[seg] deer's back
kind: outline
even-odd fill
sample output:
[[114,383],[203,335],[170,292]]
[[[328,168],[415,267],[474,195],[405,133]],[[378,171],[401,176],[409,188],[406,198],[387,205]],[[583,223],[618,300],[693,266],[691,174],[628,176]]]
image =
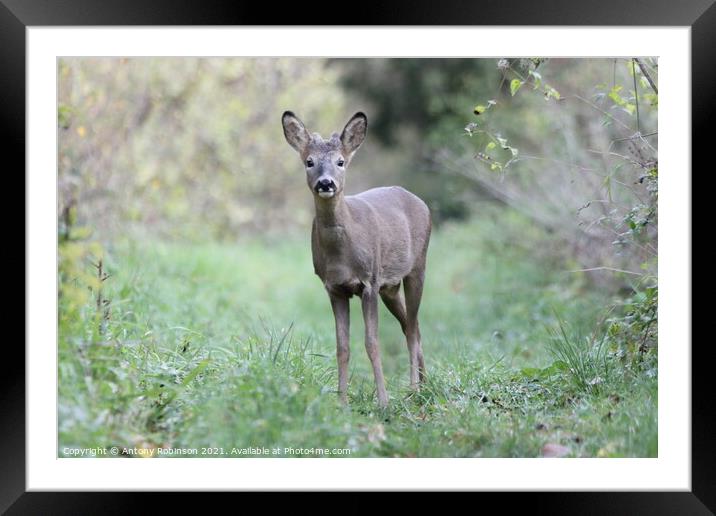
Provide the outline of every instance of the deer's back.
[[418,197],[401,187],[394,186],[371,189],[356,195],[345,197],[351,213],[365,233],[364,237],[367,242],[374,242],[377,259],[377,272],[383,284],[393,284],[398,282],[415,268],[424,266],[431,227],[430,213],[426,204]]

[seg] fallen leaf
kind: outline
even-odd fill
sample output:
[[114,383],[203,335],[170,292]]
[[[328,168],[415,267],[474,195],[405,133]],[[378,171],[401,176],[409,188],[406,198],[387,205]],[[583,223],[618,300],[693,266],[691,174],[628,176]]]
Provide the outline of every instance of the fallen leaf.
[[554,458],[564,457],[570,453],[570,449],[565,446],[559,444],[553,443],[548,443],[543,446],[541,453],[543,457]]
[[603,447],[598,450],[596,456],[600,458],[610,457],[614,456],[617,449],[617,445],[613,442],[609,442]]
[[383,424],[377,424],[370,427],[367,432],[367,437],[369,442],[376,444],[386,439],[384,428]]

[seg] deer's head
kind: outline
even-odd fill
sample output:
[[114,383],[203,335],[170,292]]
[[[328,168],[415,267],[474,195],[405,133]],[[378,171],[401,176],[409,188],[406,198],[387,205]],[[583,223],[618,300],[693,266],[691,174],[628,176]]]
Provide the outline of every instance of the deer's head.
[[285,111],[282,116],[282,123],[285,137],[288,142],[299,154],[304,165],[307,177],[307,184],[314,195],[322,199],[329,199],[342,192],[345,184],[345,172],[354,154],[363,142],[365,138],[367,129],[367,118],[364,113],[358,112],[348,121],[341,134],[333,133],[329,139],[324,139],[317,133],[309,133],[302,121],[291,111]]

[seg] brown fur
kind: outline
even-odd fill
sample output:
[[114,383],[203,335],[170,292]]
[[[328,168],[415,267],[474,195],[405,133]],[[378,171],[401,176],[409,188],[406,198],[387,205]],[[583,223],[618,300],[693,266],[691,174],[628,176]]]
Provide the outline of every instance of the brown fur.
[[[431,225],[430,211],[423,201],[403,188],[395,186],[371,189],[353,196],[344,196],[345,171],[352,157],[364,140],[367,129],[367,119],[363,113],[356,113],[346,125],[340,136],[335,132],[329,140],[308,132],[302,122],[291,112],[285,112],[282,119],[286,139],[299,153],[306,166],[308,186],[314,196],[316,213],[312,229],[312,250],[314,269],[327,290],[335,316],[340,399],[346,402],[347,370],[349,355],[349,299],[354,295],[361,297],[365,326],[366,349],[373,367],[379,404],[386,407],[388,399],[385,389],[377,337],[377,300],[379,295],[389,310],[398,320],[406,336],[410,358],[410,384],[416,389],[425,372],[418,320],[418,311],[422,294]],[[319,181],[330,181],[335,190],[331,197],[321,197]],[[400,291],[401,281],[404,287],[405,300]]]

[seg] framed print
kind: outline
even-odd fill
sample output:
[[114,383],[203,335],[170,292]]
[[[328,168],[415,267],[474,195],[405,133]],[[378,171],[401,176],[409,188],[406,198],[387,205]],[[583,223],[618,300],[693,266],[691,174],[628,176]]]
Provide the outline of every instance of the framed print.
[[706,153],[705,126],[713,111],[711,53],[716,16],[712,2],[581,5],[536,10],[513,2],[470,7],[449,5],[359,11],[353,25],[293,25],[293,6],[276,15],[207,4],[193,7],[162,4],[64,2],[2,2],[3,134],[26,171],[26,351],[6,376],[5,424],[3,506],[10,514],[91,512],[111,502],[119,512],[138,511],[146,498],[83,491],[529,491],[559,512],[600,511],[708,514],[715,506],[705,346],[691,339],[692,159]]

